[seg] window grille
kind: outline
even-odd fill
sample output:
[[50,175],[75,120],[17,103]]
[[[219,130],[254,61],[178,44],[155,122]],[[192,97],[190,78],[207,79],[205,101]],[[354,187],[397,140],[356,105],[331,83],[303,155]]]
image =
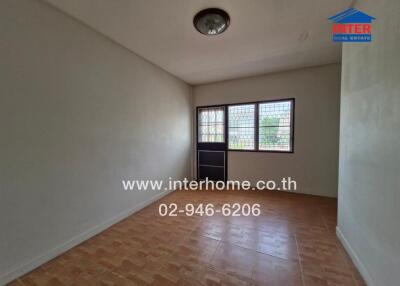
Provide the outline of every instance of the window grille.
[[213,107],[209,108],[203,108],[199,109],[198,114],[198,143],[205,143],[209,142],[216,143],[222,143],[225,141],[224,134],[224,107]]
[[258,135],[259,150],[274,151],[291,151],[291,145],[292,137],[291,139],[292,121],[292,100],[288,101],[281,101],[273,102],[259,103],[259,137]]
[[228,106],[228,129],[229,145],[229,149],[236,150],[255,150],[255,104],[245,104],[243,105],[236,105]]

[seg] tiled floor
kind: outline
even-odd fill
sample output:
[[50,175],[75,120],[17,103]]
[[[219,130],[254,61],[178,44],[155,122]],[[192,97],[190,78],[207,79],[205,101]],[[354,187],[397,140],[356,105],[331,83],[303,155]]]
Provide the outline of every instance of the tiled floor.
[[[336,200],[318,197],[278,192],[222,191],[176,191],[64,254],[15,281],[10,285],[135,285],[226,285],[313,286],[319,285],[330,286],[338,285],[349,286],[365,285],[335,236],[336,216]],[[181,206],[187,203],[213,203],[217,208],[226,203],[260,203],[262,208],[261,217],[226,217],[219,215],[208,217],[194,216],[160,217],[158,213],[158,204],[173,202]]]

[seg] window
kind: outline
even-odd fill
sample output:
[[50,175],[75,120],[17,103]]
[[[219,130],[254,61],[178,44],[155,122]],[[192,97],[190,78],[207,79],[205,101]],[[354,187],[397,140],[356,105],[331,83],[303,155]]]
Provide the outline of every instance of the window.
[[256,108],[255,104],[245,104],[243,105],[233,105],[228,107],[228,125],[229,149],[234,150],[255,150],[255,112]]
[[292,100],[280,101],[275,102],[259,103],[259,138],[259,150],[274,151],[291,151],[291,145],[292,137],[291,139],[292,123]]
[[216,143],[222,143],[225,141],[224,136],[224,115],[225,107],[213,107],[209,108],[202,108],[198,110],[198,143],[205,143],[209,142]]
[[293,152],[293,117],[294,99],[287,99],[289,100],[271,101],[241,104],[228,105],[228,150],[257,151],[282,152]]

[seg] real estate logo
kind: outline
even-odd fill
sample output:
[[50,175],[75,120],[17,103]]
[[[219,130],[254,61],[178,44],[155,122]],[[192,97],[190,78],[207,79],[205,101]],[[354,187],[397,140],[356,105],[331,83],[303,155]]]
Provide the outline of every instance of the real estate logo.
[[333,33],[332,40],[335,42],[371,42],[372,39],[371,26],[372,21],[376,19],[375,18],[362,12],[354,8],[350,8],[329,18],[327,18],[333,22]]

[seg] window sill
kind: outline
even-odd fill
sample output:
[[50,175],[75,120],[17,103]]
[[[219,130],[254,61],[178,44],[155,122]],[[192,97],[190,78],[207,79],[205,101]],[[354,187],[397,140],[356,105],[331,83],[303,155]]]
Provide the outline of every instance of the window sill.
[[284,153],[293,154],[294,152],[293,150],[289,151],[285,151],[269,150],[248,150],[232,149],[227,149],[228,152],[248,152],[265,153]]

